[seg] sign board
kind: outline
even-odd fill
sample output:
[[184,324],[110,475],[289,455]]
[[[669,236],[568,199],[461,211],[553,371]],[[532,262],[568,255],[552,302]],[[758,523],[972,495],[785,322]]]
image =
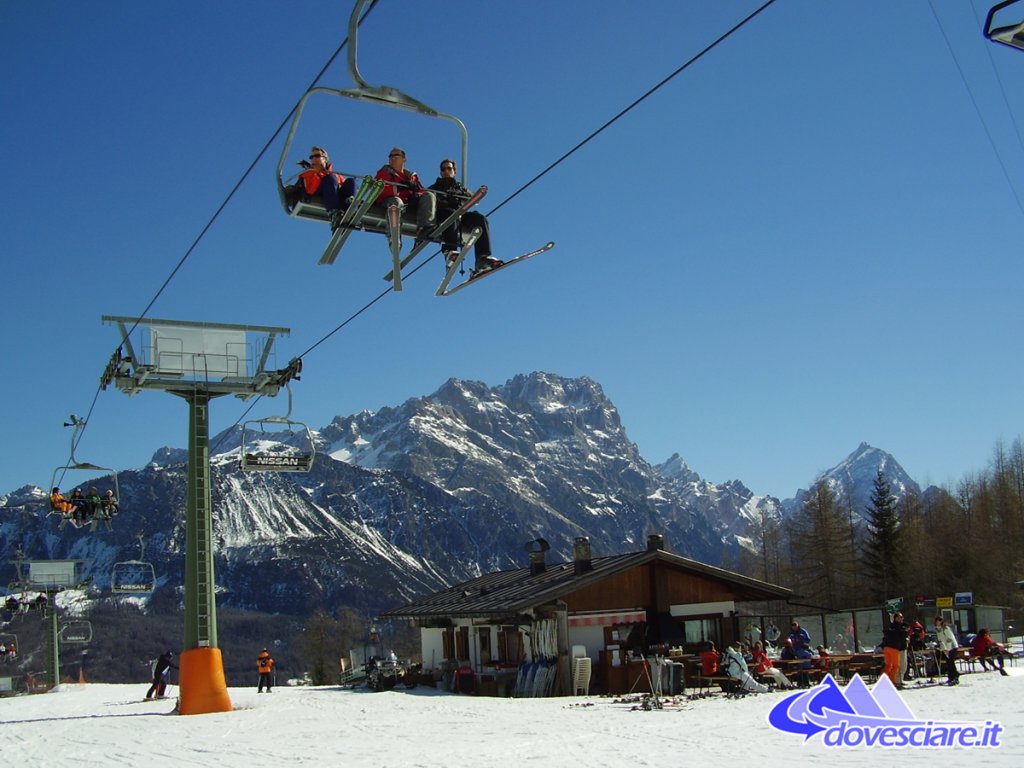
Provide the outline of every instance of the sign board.
[[954,600],[955,605],[960,606],[973,604],[973,592],[959,592],[955,593]]
[[150,328],[150,360],[160,374],[202,379],[228,377],[244,377],[247,372],[249,351],[244,330],[203,327],[189,327],[152,324]]
[[936,600],[936,608],[951,608],[953,605],[953,598],[949,597],[937,597]]
[[77,560],[55,560],[51,561],[29,561],[29,578],[30,584],[33,588],[54,589],[66,588],[78,582],[75,576]]

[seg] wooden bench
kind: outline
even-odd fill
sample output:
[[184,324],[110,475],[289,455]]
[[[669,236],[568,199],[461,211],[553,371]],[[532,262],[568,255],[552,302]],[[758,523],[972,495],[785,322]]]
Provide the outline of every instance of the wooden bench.
[[734,695],[741,689],[739,681],[729,676],[720,674],[712,675],[705,675],[699,672],[694,678],[694,686],[697,690],[699,696],[704,697],[714,693],[713,686],[718,686],[726,695]]

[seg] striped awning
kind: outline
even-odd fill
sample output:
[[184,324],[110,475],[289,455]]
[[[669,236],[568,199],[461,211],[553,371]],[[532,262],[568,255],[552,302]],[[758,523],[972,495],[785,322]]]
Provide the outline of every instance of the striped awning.
[[621,624],[641,623],[646,621],[646,610],[640,609],[635,610],[569,615],[568,623],[570,627],[599,626],[607,626]]

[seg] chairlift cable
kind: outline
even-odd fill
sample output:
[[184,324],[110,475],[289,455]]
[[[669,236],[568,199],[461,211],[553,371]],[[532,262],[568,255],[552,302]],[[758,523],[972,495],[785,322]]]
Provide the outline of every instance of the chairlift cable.
[[[553,170],[645,100],[772,5],[776,0],[769,0],[736,24],[598,128],[494,207],[487,215],[492,215]],[[149,311],[219,216],[223,210],[295,112],[297,105],[287,115],[225,199],[145,308],[136,322],[126,333],[126,337],[130,335]],[[329,339],[394,290],[392,285],[383,291],[306,349],[299,357],[304,357]],[[314,87],[348,42],[347,36],[315,78],[310,88]],[[380,0],[372,0],[358,24],[361,25]],[[232,426],[237,426],[261,398],[257,398]],[[436,257],[436,253],[408,273],[413,274]]]
[[[605,130],[722,42],[736,32],[776,1],[768,0],[764,4],[739,22],[647,91],[527,182],[489,211],[488,216],[492,215],[574,154]],[[340,324],[316,341],[297,357],[305,357],[394,290],[393,286],[389,286],[374,298],[350,315]],[[440,251],[436,252],[407,273],[411,276],[435,258]],[[232,426],[238,426],[259,399],[257,398]],[[210,453],[221,444],[219,440]]]
[[[768,0],[764,4],[736,24],[635,100],[519,188],[488,212],[488,216],[492,215],[574,154],[609,127],[718,45],[723,42],[776,1]],[[338,326],[310,346],[300,357],[304,357],[388,294],[395,289],[391,286],[347,318]],[[437,251],[406,274],[411,276],[437,256],[440,251]]]
[[491,210],[488,215],[493,214],[548,173],[653,94],[698,60],[732,35],[776,1],[768,0],[765,3],[731,28],[663,79],[556,160]]
[[[298,102],[282,120],[278,127],[262,148],[186,251],[132,326],[127,331],[123,343],[137,327],[139,322],[144,318],[177,273],[180,270],[239,189],[293,116],[298,106]],[[307,89],[314,88],[348,43],[347,36],[327,61]],[[356,26],[361,25],[380,0],[371,0],[370,5]]]
[[[131,327],[127,331],[121,342],[123,344],[144,318],[194,251],[200,242],[273,143],[292,117],[298,105],[298,102],[282,120],[278,127],[262,148],[181,258]],[[347,36],[326,62],[310,84],[309,88],[315,87],[348,43]],[[358,23],[360,27],[376,6],[379,0],[372,0]],[[86,416],[86,423],[94,409],[103,386],[98,387]],[[78,445],[84,433],[84,427],[76,439],[74,447]]]

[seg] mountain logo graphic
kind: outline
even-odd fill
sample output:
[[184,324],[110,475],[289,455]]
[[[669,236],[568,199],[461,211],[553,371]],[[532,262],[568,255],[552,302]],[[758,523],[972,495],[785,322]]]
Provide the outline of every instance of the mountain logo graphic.
[[780,731],[803,736],[805,741],[820,735],[822,743],[829,747],[937,748],[942,747],[971,748],[993,748],[1001,746],[998,738],[1004,729],[998,722],[988,721],[981,723],[918,719],[887,676],[882,675],[871,691],[858,675],[854,675],[844,690],[829,673],[815,688],[787,696],[771,709],[767,718],[769,725]]

